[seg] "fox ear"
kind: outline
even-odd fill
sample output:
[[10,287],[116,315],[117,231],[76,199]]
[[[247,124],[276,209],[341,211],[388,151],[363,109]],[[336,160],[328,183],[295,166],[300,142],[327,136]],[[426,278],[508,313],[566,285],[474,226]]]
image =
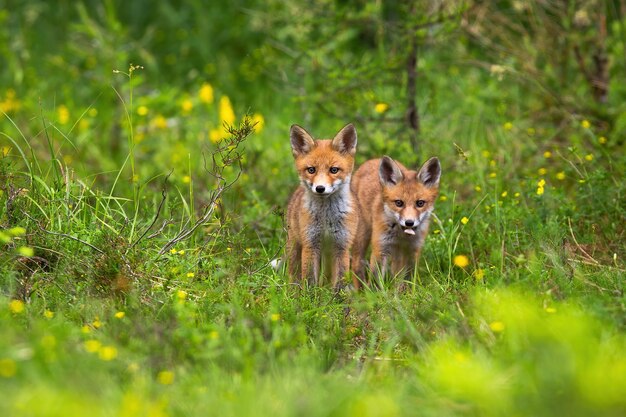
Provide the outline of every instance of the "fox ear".
[[346,153],[352,155],[354,155],[356,151],[357,139],[357,133],[355,127],[350,123],[341,129],[336,135],[332,141],[332,148],[341,153]]
[[294,157],[309,153],[315,145],[315,143],[311,135],[303,128],[295,124],[291,126],[290,133],[290,140],[292,149],[292,153]]
[[419,181],[423,183],[428,188],[438,187],[441,173],[441,167],[438,158],[433,157],[426,161],[420,169],[417,176]]
[[402,173],[398,166],[391,158],[387,156],[383,156],[380,163],[379,170],[379,176],[382,186],[388,186],[395,185],[399,182],[404,178]]

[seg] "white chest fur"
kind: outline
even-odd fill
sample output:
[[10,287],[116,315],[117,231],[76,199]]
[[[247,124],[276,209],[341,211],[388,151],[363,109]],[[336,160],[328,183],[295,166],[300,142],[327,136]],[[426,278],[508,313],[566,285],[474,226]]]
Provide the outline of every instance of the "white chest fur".
[[346,218],[353,210],[353,202],[349,183],[345,183],[340,185],[338,190],[329,196],[321,196],[315,195],[311,192],[307,192],[304,197],[304,205],[311,218],[311,222],[308,226],[307,231],[307,236],[310,242],[316,246],[320,245],[324,242],[329,241],[339,246],[344,242],[348,242],[348,231],[346,227]]

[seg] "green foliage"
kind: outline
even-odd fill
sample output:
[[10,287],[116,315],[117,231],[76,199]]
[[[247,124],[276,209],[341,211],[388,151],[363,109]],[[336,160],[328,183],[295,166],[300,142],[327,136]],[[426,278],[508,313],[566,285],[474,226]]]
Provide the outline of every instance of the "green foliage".
[[[410,415],[623,415],[626,411],[624,288],[626,195],[623,110],[624,24],[618,2],[608,2],[605,9],[592,2],[428,2],[314,1],[305,7],[296,1],[179,2],[51,2],[0,2],[0,175],[0,415],[185,415],[330,415],[387,416]],[[375,291],[334,293],[330,288],[303,288],[269,267],[269,261],[281,255],[285,239],[283,214],[288,196],[297,184],[288,142],[289,124],[301,123],[324,138],[351,120],[359,133],[357,163],[385,153],[413,167],[434,154],[442,160],[442,188],[418,271],[402,292],[391,281]],[[576,44],[589,70],[596,50],[608,57],[608,98],[600,102],[573,52]],[[407,65],[413,41],[417,47],[419,137],[406,123],[408,94]],[[410,139],[420,140],[417,154]]]

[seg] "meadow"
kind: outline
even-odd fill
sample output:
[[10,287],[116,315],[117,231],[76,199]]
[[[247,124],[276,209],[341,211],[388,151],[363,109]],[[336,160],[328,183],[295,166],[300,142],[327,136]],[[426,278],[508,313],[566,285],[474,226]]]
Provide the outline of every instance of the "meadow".
[[[622,416],[626,414],[626,244],[626,114],[624,2],[569,2],[563,9],[550,2],[444,2],[438,11],[418,1],[396,6],[366,1],[317,1],[304,11],[298,1],[234,1],[227,7],[203,1],[175,2],[61,2],[54,8],[46,1],[0,3],[0,220],[0,416],[244,416],[457,416],[461,415],[572,416]],[[414,168],[433,155],[442,161],[442,179],[433,222],[416,274],[401,292],[393,281],[376,290],[334,292],[329,285],[308,289],[268,266],[285,248],[284,212],[288,196],[298,184],[289,143],[289,126],[297,122],[318,137],[328,137],[351,121],[359,134],[357,163],[386,154]],[[607,67],[593,74],[595,56],[607,57]],[[411,67],[418,83],[411,92]]]

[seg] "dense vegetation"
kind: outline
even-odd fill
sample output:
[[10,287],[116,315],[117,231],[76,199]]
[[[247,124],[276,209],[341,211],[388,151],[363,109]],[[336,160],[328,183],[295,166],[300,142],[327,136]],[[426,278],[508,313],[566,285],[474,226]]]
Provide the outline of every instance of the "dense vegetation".
[[[626,411],[626,297],[624,293],[626,222],[626,83],[626,3],[620,0],[436,1],[383,2],[362,0],[276,1],[80,1],[0,1],[0,329],[0,414],[9,416],[317,415],[393,416],[406,415],[624,415]],[[302,288],[268,265],[285,246],[283,215],[286,199],[297,183],[288,140],[289,125],[296,122],[322,138],[329,136],[351,121],[359,133],[357,163],[386,154],[414,167],[435,154],[443,162],[442,187],[429,237],[415,279],[401,293],[391,281],[381,290],[335,293],[330,287]]]

